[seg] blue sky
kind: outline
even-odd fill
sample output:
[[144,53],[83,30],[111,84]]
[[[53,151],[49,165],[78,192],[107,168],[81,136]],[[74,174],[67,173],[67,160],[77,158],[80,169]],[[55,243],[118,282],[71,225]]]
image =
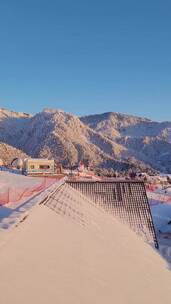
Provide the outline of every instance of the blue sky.
[[171,120],[171,0],[162,1],[154,0],[121,0],[117,1],[101,0],[63,0],[59,1],[51,0],[0,0],[0,107],[4,107],[18,111],[23,111],[33,113],[40,111],[45,107],[59,108],[80,115],[113,111],[145,116],[158,120]]

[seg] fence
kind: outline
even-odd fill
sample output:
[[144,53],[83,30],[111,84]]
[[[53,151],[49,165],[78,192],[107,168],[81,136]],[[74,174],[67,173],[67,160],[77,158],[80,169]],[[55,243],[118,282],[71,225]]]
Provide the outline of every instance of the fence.
[[41,178],[41,183],[35,186],[31,186],[23,187],[19,185],[16,187],[11,186],[5,187],[7,189],[3,192],[0,192],[0,206],[10,203],[14,203],[24,199],[28,197],[30,197],[37,193],[42,191],[46,189],[46,188],[50,186],[58,180],[59,179],[43,177],[45,178]]

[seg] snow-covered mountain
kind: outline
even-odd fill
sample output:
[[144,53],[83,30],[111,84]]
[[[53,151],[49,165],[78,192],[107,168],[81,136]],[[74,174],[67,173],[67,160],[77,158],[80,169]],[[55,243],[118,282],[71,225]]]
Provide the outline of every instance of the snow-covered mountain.
[[82,159],[88,159],[95,165],[105,167],[112,167],[118,169],[126,169],[133,166],[150,166],[155,169],[167,172],[171,172],[171,122],[154,122],[148,119],[115,113],[106,113],[98,115],[93,115],[80,118],[74,115],[66,113],[62,110],[46,109],[39,113],[33,116],[25,113],[18,113],[10,111],[4,109],[0,109],[0,141],[4,142],[17,148],[34,157],[53,157],[58,161],[65,163],[75,164]]
[[170,137],[171,133],[171,122],[158,122],[154,121],[144,118],[128,115],[117,113],[111,112],[101,114],[81,117],[81,121],[93,129],[100,132],[104,134],[112,139],[123,136],[138,137],[159,137],[166,140]]
[[126,168],[130,165],[126,162],[121,160],[120,154],[125,148],[114,142],[90,128],[82,123],[78,117],[59,110],[46,109],[41,112],[33,116],[18,114],[18,117],[13,118],[13,112],[5,110],[7,115],[5,117],[2,110],[0,119],[0,129],[4,131],[0,133],[0,140],[1,140],[22,150],[34,157],[52,157],[59,161],[67,164],[71,163],[74,164],[83,158],[88,159],[95,165],[100,165],[105,167],[109,167],[113,166],[118,169],[122,168]]
[[108,112],[103,114],[86,116],[81,118],[81,121],[90,127],[97,132],[102,134],[114,142],[122,145],[125,149],[122,155],[123,159],[128,157],[134,157],[138,160],[144,162],[149,165],[158,170],[167,172],[171,172],[171,122],[156,122],[148,119],[117,113]]
[[21,150],[14,147],[3,142],[0,142],[0,158],[3,162],[5,164],[11,164],[12,160],[15,158],[21,158],[23,159],[29,156]]

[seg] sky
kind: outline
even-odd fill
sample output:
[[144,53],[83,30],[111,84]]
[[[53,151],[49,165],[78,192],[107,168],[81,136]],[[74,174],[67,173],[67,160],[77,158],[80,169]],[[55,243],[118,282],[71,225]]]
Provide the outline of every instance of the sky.
[[60,109],[78,115],[85,115],[112,111],[148,117],[158,121],[171,120],[171,0],[104,0],[39,0],[0,0],[0,106],[13,110],[34,113],[38,112],[47,107]]

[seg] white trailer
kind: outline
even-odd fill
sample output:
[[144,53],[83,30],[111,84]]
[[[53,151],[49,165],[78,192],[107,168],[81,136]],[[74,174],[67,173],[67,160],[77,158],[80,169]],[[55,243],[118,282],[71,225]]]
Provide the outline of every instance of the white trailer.
[[39,175],[44,174],[54,174],[55,172],[55,164],[54,160],[44,159],[28,158],[24,160],[23,170],[25,174],[30,175],[35,174]]

